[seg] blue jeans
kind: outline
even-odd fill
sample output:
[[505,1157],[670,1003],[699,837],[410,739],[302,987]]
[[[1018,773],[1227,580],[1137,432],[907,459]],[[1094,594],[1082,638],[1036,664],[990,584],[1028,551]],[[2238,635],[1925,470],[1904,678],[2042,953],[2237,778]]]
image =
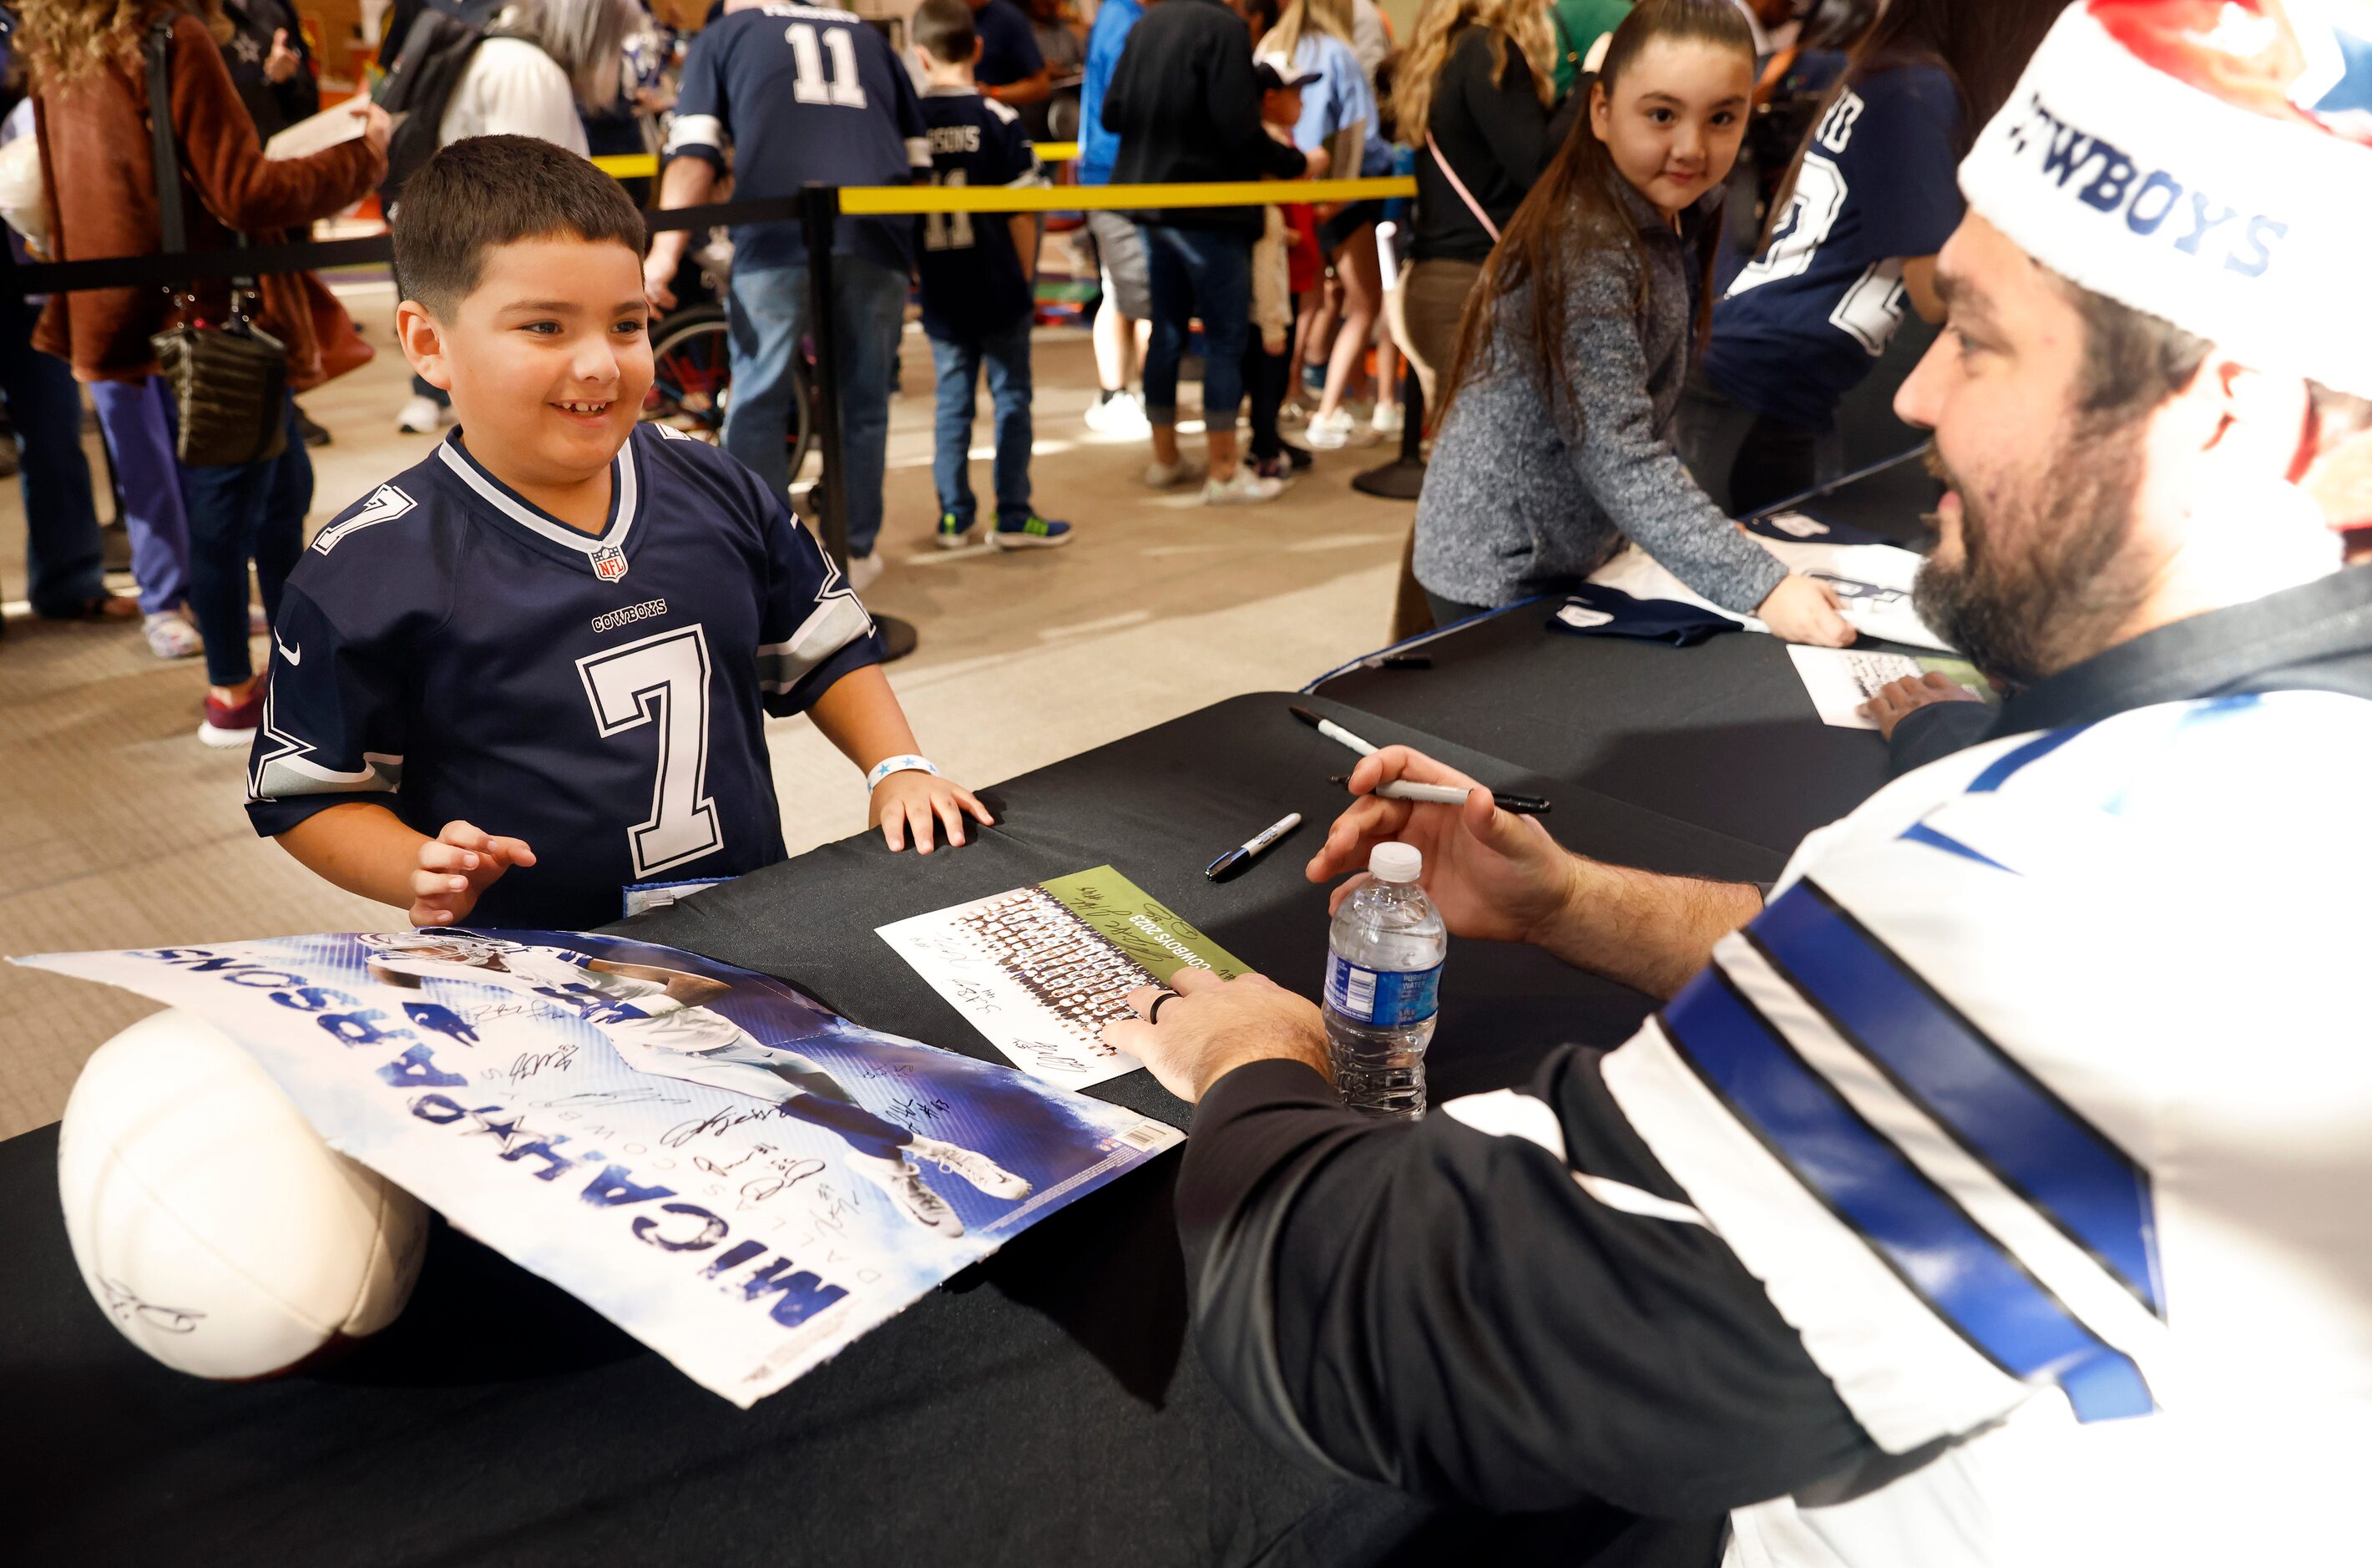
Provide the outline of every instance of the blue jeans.
[[1140,224],[1145,253],[1152,308],[1150,339],[1142,373],[1146,415],[1155,425],[1176,424],[1179,367],[1186,347],[1191,319],[1199,318],[1203,328],[1203,415],[1207,430],[1232,433],[1244,389],[1241,366],[1250,332],[1251,238],[1249,235]]
[[[890,387],[907,293],[906,275],[860,257],[834,254],[832,271],[838,356],[836,394],[842,416],[849,551],[852,559],[871,553],[882,519]],[[782,269],[735,270],[728,287],[730,396],[723,438],[725,448],[752,470],[772,494],[786,500],[789,484],[787,438],[792,406],[791,366],[808,334],[808,280],[804,263]]]
[[279,458],[250,463],[184,466],[180,472],[192,547],[190,606],[203,641],[209,684],[235,687],[254,673],[248,645],[249,563],[252,559],[268,621],[276,621],[284,586],[302,550],[302,524],[313,500],[314,476],[291,399],[285,409],[287,446]]
[[998,519],[1027,517],[1032,505],[1029,469],[1033,436],[1031,411],[1030,318],[1027,313],[1007,329],[968,343],[931,337],[930,343],[937,374],[934,474],[941,513],[952,513],[968,527],[977,513],[976,501],[969,476],[969,457],[980,373],[984,363],[994,408],[994,485]]
[[188,595],[190,542],[169,403],[170,394],[160,377],[135,383],[95,382],[88,385],[101,431],[113,462],[143,612],[155,615],[180,606]]
[[0,296],[0,394],[5,396],[19,455],[19,480],[26,519],[29,600],[36,615],[71,618],[106,592],[101,571],[101,543],[88,466],[81,446],[81,403],[76,385],[66,364],[30,346],[36,313],[18,297]]

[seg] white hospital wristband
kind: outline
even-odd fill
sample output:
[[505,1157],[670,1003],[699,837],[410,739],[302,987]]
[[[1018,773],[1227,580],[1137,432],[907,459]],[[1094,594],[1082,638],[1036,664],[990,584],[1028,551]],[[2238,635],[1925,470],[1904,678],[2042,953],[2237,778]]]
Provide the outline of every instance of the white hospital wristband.
[[890,757],[875,765],[866,777],[868,793],[893,773],[916,770],[937,777],[939,771],[927,759],[915,755],[909,754]]

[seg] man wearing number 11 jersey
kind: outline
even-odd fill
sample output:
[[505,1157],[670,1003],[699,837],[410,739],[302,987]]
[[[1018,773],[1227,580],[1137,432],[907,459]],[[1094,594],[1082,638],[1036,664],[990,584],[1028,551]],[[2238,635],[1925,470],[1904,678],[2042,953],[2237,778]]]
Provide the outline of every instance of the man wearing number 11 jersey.
[[[695,206],[712,199],[717,180],[730,169],[736,201],[794,198],[809,183],[843,187],[901,185],[931,160],[913,80],[880,32],[849,11],[813,6],[728,0],[726,13],[699,32],[684,63],[676,113],[665,147],[659,206]],[[912,261],[909,218],[842,217],[834,233],[831,301],[838,353],[834,389],[842,412],[851,576],[861,592],[877,571],[890,389]],[[734,225],[729,293],[731,389],[724,444],[778,496],[787,488],[785,434],[793,402],[793,369],[809,331],[808,256],[796,221]],[[667,310],[690,236],[680,229],[657,236],[644,273],[654,307]]]
[[407,909],[414,923],[579,929],[618,918],[630,884],[727,878],[785,857],[762,720],[803,712],[868,775],[875,818],[894,850],[909,834],[927,852],[939,824],[960,844],[962,813],[986,814],[924,760],[878,666],[881,652],[868,615],[813,538],[734,458],[673,430],[636,421],[653,375],[639,266],[643,219],[617,185],[581,158],[529,137],[484,137],[449,145],[409,180],[394,237],[402,344],[418,373],[450,390],[460,424],[427,459],[378,488],[319,531],[291,577],[250,769],[249,810],[257,829],[339,886]]

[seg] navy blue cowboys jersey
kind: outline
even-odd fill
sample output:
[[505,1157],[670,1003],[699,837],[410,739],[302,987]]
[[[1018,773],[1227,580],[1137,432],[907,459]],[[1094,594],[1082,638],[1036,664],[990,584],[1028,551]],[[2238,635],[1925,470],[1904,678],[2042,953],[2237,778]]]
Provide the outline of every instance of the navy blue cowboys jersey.
[[[1032,282],[1025,273],[1005,214],[928,214],[916,220],[920,242],[918,263],[925,331],[942,340],[972,344],[1026,321],[1033,308]],[[1034,186],[1045,184],[1044,173],[1017,111],[968,87],[934,87],[924,95],[921,104],[932,151],[932,183],[948,187]]]
[[508,871],[482,896],[472,919],[494,926],[576,929],[618,918],[626,884],[731,877],[785,857],[762,716],[798,713],[843,675],[880,658],[870,619],[811,536],[729,456],[660,425],[641,424],[614,460],[611,514],[598,538],[562,524],[494,479],[464,450],[459,434],[320,529],[290,578],[274,635],[264,720],[251,753],[249,812],[259,833],[275,836],[328,807],[356,800],[382,806],[426,835],[456,819],[529,842],[539,864]]
[[1963,206],[1957,181],[1959,97],[1950,74],[1936,66],[1911,65],[1877,72],[1843,90],[1806,146],[1790,204],[1774,225],[1770,247],[1739,274],[1717,307],[1702,366],[1714,383],[1744,407],[1789,424],[1823,433],[1833,426],[1838,405],[1884,353],[1909,310],[1903,261],[1935,255],[1960,221]]
[[[849,187],[903,184],[931,159],[912,78],[880,32],[849,11],[801,5],[772,4],[721,16],[698,33],[683,65],[676,113],[666,144],[666,157],[698,156],[726,173],[728,146],[737,200],[791,197],[809,181]],[[910,219],[841,216],[834,247],[903,273],[910,269]],[[738,225],[730,231],[737,268],[752,271],[804,264],[806,249],[796,222]]]

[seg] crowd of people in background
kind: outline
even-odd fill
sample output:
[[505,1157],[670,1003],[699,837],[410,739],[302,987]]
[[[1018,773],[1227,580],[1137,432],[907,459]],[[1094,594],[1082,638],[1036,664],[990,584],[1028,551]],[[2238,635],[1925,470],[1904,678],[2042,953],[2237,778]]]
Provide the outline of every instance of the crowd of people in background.
[[[266,159],[262,141],[319,110],[315,59],[289,0],[23,0],[10,77],[24,99],[5,131],[35,141],[41,185],[18,225],[47,258],[134,254],[161,245],[142,50],[161,19],[193,246],[269,242],[397,187],[437,146],[484,134],[529,134],[582,155],[657,152],[661,172],[628,189],[656,207],[795,194],[804,184],[1277,181],[1273,205],[1087,211],[1068,220],[965,214],[840,220],[832,276],[850,578],[861,589],[879,575],[886,443],[904,325],[917,298],[936,382],[936,540],[1039,548],[1070,542],[1073,527],[1040,515],[1029,476],[1039,260],[1059,245],[1095,285],[1093,431],[1147,444],[1144,482],[1225,505],[1272,501],[1322,453],[1399,436],[1403,364],[1421,398],[1433,455],[1407,552],[1399,633],[1576,584],[1632,541],[1715,601],[1811,643],[1849,636],[1828,590],[1785,569],[1729,520],[1840,476],[1840,407],[1908,321],[1937,319],[1933,256],[1961,214],[1952,169],[2057,9],[2050,0],[1425,0],[1403,40],[1369,0],[926,0],[893,29],[830,10],[787,29],[767,0],[716,0],[702,29],[679,37],[636,0],[397,0],[377,61],[413,113],[305,158]],[[38,614],[140,621],[159,656],[205,656],[207,740],[240,744],[261,715],[247,636],[269,621],[311,497],[307,445],[330,438],[291,402],[285,448],[230,473],[177,460],[173,407],[147,344],[172,308],[157,290],[116,289],[8,304],[0,374],[21,443]],[[731,377],[721,442],[778,494],[787,492],[796,380],[810,337],[807,257],[795,224],[657,235],[645,275],[656,313],[711,288],[728,317]],[[317,279],[281,274],[243,305],[288,351],[290,387],[301,393],[371,353]],[[133,547],[136,598],[105,591],[78,444],[76,380],[89,388]],[[1414,202],[1295,202],[1295,180],[1413,173]],[[981,377],[993,402],[992,520],[983,528],[968,461]],[[416,376],[398,427],[429,435],[451,424],[446,394]],[[1067,177],[1029,147],[1076,136]],[[234,302],[209,284],[188,305],[209,317]],[[1200,409],[1181,405],[1180,382],[1200,360]]]

